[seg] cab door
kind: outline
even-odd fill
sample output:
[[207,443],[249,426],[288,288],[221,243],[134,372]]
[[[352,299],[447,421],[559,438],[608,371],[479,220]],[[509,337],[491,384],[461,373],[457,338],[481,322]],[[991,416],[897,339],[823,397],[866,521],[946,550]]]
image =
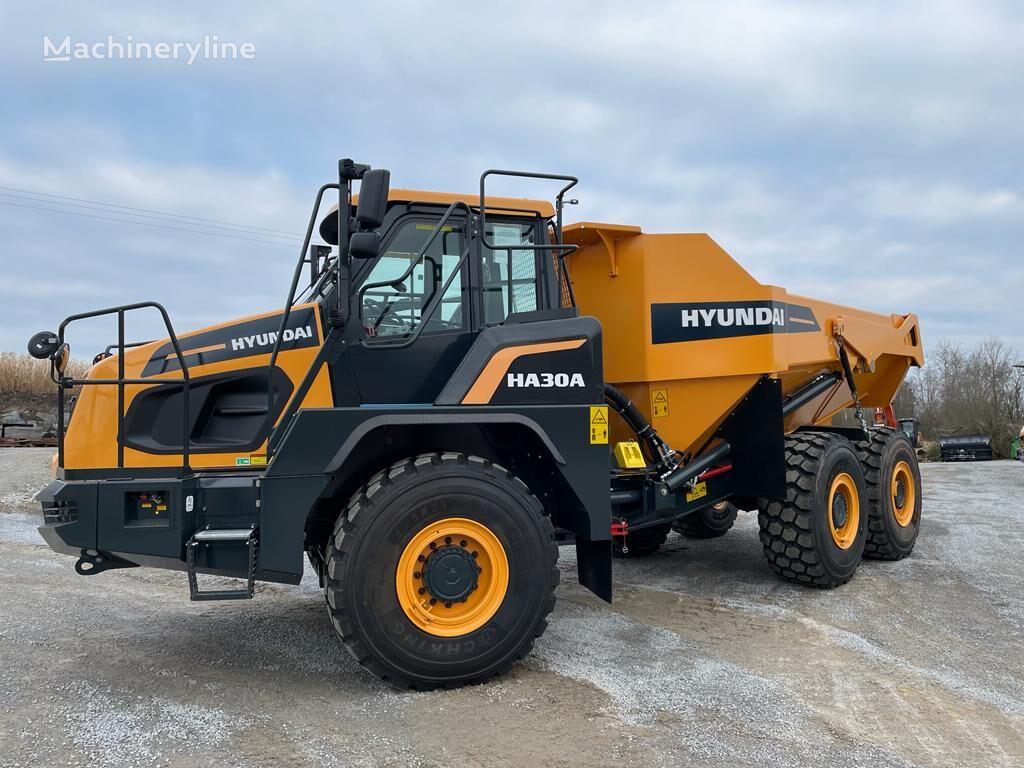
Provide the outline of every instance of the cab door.
[[[465,246],[465,220],[452,218],[421,258],[422,249],[441,216],[413,213],[398,219],[388,230],[380,253],[372,265],[360,271],[355,292],[360,318],[353,318],[347,338],[351,371],[362,404],[431,404],[468,350],[475,336],[470,299],[469,258],[445,291],[444,284],[456,269]],[[423,313],[440,291],[440,303],[413,344],[403,348],[387,348],[387,339],[399,342],[420,328]],[[376,283],[395,280],[409,273],[398,285],[364,288]]]

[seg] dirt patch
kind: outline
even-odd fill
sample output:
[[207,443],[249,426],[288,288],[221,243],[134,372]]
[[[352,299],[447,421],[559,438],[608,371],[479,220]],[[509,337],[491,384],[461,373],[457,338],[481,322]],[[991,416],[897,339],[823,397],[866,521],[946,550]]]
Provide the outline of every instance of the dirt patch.
[[614,605],[608,606],[577,585],[572,549],[562,548],[562,583],[548,629],[528,659],[499,681],[452,691],[400,693],[375,680],[353,661],[331,629],[320,591],[309,573],[300,586],[260,585],[254,602],[189,604],[185,574],[139,568],[78,578],[71,558],[50,553],[35,531],[39,514],[27,498],[46,482],[50,450],[0,450],[0,523],[0,740],[0,766],[210,766],[638,766],[1021,766],[1024,762],[1024,573],[1017,566],[1024,543],[1024,466],[1018,462],[924,467],[925,524],[914,556],[898,563],[865,562],[850,584],[831,592],[802,589],[775,579],[760,555],[755,518],[745,514],[722,540],[695,542],[672,536],[664,550],[645,560],[616,562]]

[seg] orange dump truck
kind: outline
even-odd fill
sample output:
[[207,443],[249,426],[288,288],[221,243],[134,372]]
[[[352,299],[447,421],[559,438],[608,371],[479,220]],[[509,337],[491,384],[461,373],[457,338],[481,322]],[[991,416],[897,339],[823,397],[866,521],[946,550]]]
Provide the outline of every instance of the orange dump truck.
[[[699,539],[725,534],[740,510],[757,510],[764,553],[778,575],[817,587],[836,587],[849,579],[864,556],[894,559],[910,554],[921,516],[921,484],[913,446],[899,431],[867,426],[861,408],[888,406],[910,366],[923,364],[919,326],[913,314],[881,315],[801,297],[758,282],[705,234],[646,234],[634,226],[562,222],[571,176],[503,171],[483,173],[478,196],[391,189],[389,172],[343,159],[336,178],[319,189],[283,307],[178,335],[162,305],[149,301],[75,314],[29,341],[30,353],[51,362],[61,424],[54,482],[41,493],[44,538],[54,550],[72,555],[82,576],[138,565],[183,570],[192,600],[249,599],[258,581],[298,583],[308,562],[321,581],[331,621],[352,654],[372,672],[402,687],[450,686],[498,675],[530,650],[554,604],[559,543],[575,545],[579,581],[604,599],[612,597],[612,555],[638,556],[655,552],[672,529]],[[114,342],[81,380],[67,376],[67,329],[80,320],[104,316],[115,324]],[[559,182],[553,203],[488,195],[485,184],[497,176]],[[163,339],[138,343],[126,322],[138,311],[158,312],[167,330]],[[204,573],[242,579],[239,589],[203,588]],[[852,406],[861,418],[854,428],[831,426],[833,414]],[[82,387],[72,415],[65,407],[66,392]],[[322,212],[329,194],[339,204]]]

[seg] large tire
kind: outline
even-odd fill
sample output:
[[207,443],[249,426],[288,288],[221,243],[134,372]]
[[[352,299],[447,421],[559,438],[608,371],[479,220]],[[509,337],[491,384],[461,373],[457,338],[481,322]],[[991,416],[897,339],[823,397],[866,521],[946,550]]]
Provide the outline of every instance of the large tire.
[[408,458],[373,476],[351,499],[336,523],[326,554],[328,610],[334,625],[351,654],[375,675],[401,688],[429,689],[479,682],[503,673],[527,653],[546,627],[546,617],[553,608],[559,575],[554,529],[538,500],[520,480],[503,468],[484,459],[454,452]]
[[781,576],[789,580],[820,588],[833,588],[848,582],[860,563],[866,541],[867,515],[863,509],[867,491],[859,458],[850,442],[842,436],[823,432],[800,432],[786,437],[787,486],[785,501],[758,500],[760,536],[764,553],[771,567]]
[[855,445],[864,469],[867,491],[868,528],[864,556],[871,559],[898,560],[907,557],[913,550],[919,533],[922,508],[922,491],[920,470],[912,444],[903,433],[884,428],[871,429],[868,440],[858,441]]
[[737,517],[737,508],[730,502],[724,501],[688,515],[675,522],[673,526],[677,532],[688,538],[703,539],[715,538],[725,535],[733,526]]
[[629,532],[625,537],[619,536],[613,536],[613,556],[621,558],[635,558],[649,556],[658,550],[664,543],[671,528],[670,524],[662,524]]

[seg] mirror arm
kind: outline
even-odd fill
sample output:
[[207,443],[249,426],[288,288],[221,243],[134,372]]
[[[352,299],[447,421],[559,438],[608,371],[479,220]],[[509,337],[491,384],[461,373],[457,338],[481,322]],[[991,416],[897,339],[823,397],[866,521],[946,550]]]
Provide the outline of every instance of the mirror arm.
[[350,271],[349,262],[349,237],[351,229],[350,217],[352,189],[352,183],[346,172],[346,161],[350,166],[352,161],[340,160],[339,165],[339,203],[337,220],[338,224],[338,250],[335,273],[336,279],[336,306],[330,317],[332,328],[342,329],[347,323],[349,312]]

